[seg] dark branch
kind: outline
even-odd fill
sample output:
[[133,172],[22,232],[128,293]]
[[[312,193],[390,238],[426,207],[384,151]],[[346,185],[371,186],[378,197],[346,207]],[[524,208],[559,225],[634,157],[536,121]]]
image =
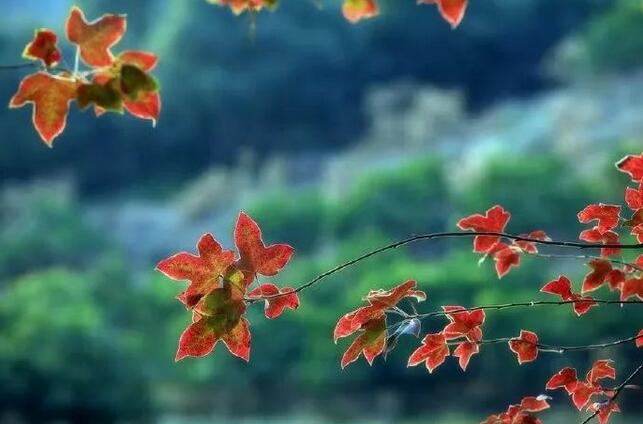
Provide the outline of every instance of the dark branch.
[[575,299],[577,300],[559,301],[534,301],[480,306],[469,308],[465,308],[460,310],[448,312],[441,310],[422,314],[406,315],[405,318],[410,319],[416,318],[421,319],[429,318],[433,317],[451,315],[479,310],[499,310],[522,307],[529,307],[549,305],[562,305],[582,303],[590,303],[614,305],[633,304],[638,304],[643,305],[643,301],[635,300],[627,300],[623,301],[617,300],[589,299]]
[[[597,350],[603,349],[628,343],[635,341],[639,339],[643,339],[643,334],[602,344],[595,344],[572,346],[561,346],[537,343],[531,343],[537,347],[539,351],[544,352],[557,353],[562,354],[568,351],[574,351]],[[517,340],[517,338],[500,338],[496,339],[490,339],[478,341],[477,344],[481,345],[490,344],[507,343],[513,340]],[[463,341],[451,341],[446,344],[453,345],[459,344]],[[530,343],[529,341],[521,340],[524,343]]]
[[38,68],[40,67],[37,63],[33,62],[27,62],[25,63],[13,65],[0,65],[0,70],[15,70],[33,68]]
[[[592,249],[613,248],[637,250],[643,250],[643,243],[633,244],[605,244],[564,241],[544,240],[498,232],[440,232],[417,235],[395,242],[386,245],[363,254],[349,261],[339,265],[315,277],[306,283],[301,285],[294,290],[296,294],[316,284],[327,277],[373,256],[377,255],[386,251],[395,249],[418,241],[439,239],[446,238],[468,238],[478,236],[494,236],[515,241],[524,241],[542,245],[554,246],[584,250]],[[288,293],[283,293],[251,299],[245,299],[249,303],[253,303],[263,299],[267,299],[279,297],[286,295]]]

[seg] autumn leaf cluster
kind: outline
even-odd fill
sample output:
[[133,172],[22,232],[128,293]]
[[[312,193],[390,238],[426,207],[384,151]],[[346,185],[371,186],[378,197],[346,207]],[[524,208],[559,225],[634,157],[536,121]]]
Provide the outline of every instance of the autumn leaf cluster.
[[[121,40],[126,31],[127,21],[124,15],[107,14],[92,22],[87,21],[81,9],[73,6],[65,24],[65,34],[67,39],[76,49],[77,58],[73,69],[60,68],[63,58],[56,33],[50,29],[37,29],[33,39],[26,47],[23,56],[28,59],[40,64],[40,70],[24,78],[19,85],[18,90],[10,101],[10,108],[18,108],[33,103],[33,125],[44,142],[49,146],[65,129],[71,103],[75,101],[81,109],[93,108],[97,116],[110,112],[122,113],[126,111],[137,118],[147,119],[155,123],[159,116],[161,104],[158,83],[150,73],[157,65],[157,56],[148,52],[130,50],[114,55],[110,49]],[[78,68],[80,59],[89,69],[82,71]]]
[[240,213],[234,231],[234,239],[237,251],[224,250],[211,234],[203,235],[197,245],[197,255],[186,252],[181,252],[159,262],[156,269],[173,280],[190,282],[187,288],[176,297],[192,314],[192,322],[181,335],[176,356],[177,361],[189,356],[198,357],[209,354],[220,340],[234,356],[250,361],[251,326],[245,315],[248,303],[265,302],[265,316],[270,319],[276,318],[287,309],[298,309],[300,300],[292,288],[280,288],[270,282],[258,283],[259,276],[274,277],[290,260],[294,252],[291,246],[284,244],[265,246],[259,226],[246,213]]
[[[353,23],[378,16],[380,12],[379,0],[344,0],[342,4],[342,12],[345,18]],[[458,26],[464,17],[468,4],[468,0],[417,0],[418,4],[436,5],[442,17],[454,28]],[[240,14],[246,12],[255,13],[265,10],[273,10],[279,5],[279,0],[205,0],[210,3],[222,6],[227,6],[236,14]]]

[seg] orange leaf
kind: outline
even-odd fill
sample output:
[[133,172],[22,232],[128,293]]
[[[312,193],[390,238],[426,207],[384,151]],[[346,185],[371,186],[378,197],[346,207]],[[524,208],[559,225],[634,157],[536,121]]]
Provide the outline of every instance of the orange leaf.
[[112,65],[114,61],[114,57],[110,50],[111,47],[120,41],[126,30],[126,17],[122,15],[105,14],[100,18],[91,22],[87,22],[81,9],[77,7],[73,7],[67,20],[66,25],[66,34],[70,42],[77,44],[80,50],[80,56],[87,65],[94,67],[106,67]]
[[371,18],[377,16],[379,13],[379,7],[376,0],[345,0],[342,7],[343,16],[352,23],[356,23],[361,20]]
[[452,28],[456,28],[461,22],[465,14],[468,3],[468,0],[420,0],[421,3],[428,4],[437,4],[442,17],[449,22]]
[[200,301],[202,297],[221,285],[220,281],[221,277],[234,260],[234,255],[232,251],[224,250],[211,234],[204,234],[197,244],[198,256],[185,252],[181,252],[159,262],[156,269],[170,278],[176,280],[188,280],[190,284],[185,292],[181,295],[180,299],[188,308],[192,308]]
[[76,98],[78,84],[74,81],[59,76],[55,76],[42,72],[26,76],[21,82],[17,92],[12,98],[9,105],[10,108],[19,108],[28,103],[33,103],[33,124],[43,141],[51,147],[54,139],[64,131],[68,114],[70,102]]

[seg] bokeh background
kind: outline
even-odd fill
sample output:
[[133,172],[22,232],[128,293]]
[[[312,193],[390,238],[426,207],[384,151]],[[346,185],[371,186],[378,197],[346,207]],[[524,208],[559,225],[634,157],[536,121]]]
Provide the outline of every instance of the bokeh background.
[[[414,278],[429,295],[426,311],[447,304],[473,305],[542,298],[537,289],[563,271],[579,282],[586,270],[582,263],[532,258],[500,282],[488,262],[479,266],[468,241],[438,241],[415,245],[364,262],[303,293],[301,308],[271,323],[253,309],[252,362],[248,365],[230,356],[220,345],[209,358],[173,363],[178,337],[191,318],[174,297],[183,287],[152,271],[157,261],[181,249],[192,250],[199,235],[209,231],[230,247],[232,227],[239,209],[248,211],[261,225],[268,242],[290,242],[298,253],[278,281],[293,286],[372,247],[419,232],[452,230],[457,219],[500,202],[514,214],[510,232],[544,229],[557,239],[575,239],[581,229],[574,215],[591,201],[620,202],[628,178],[616,172],[612,164],[626,153],[640,153],[643,146],[643,3],[639,0],[473,0],[462,26],[453,32],[432,7],[417,7],[414,1],[382,0],[382,17],[354,27],[341,18],[339,1],[284,0],[277,13],[257,15],[255,31],[249,16],[237,17],[202,0],[76,0],[90,18],[106,12],[128,13],[129,32],[119,47],[157,51],[164,106],[157,128],[129,117],[72,112],[68,128],[52,150],[44,147],[29,124],[31,109],[0,110],[0,423],[74,422],[79,423],[141,422],[180,423],[474,423],[526,395],[540,394],[548,376],[567,364],[585,370],[596,358],[613,357],[621,377],[642,357],[632,345],[600,352],[544,355],[535,363],[520,367],[504,345],[485,347],[463,374],[452,359],[430,376],[424,368],[406,369],[406,359],[419,341],[409,336],[389,357],[370,368],[360,361],[342,373],[337,362],[347,344],[333,345],[330,334],[338,317],[357,306],[363,293]],[[584,344],[628,337],[640,328],[643,314],[635,308],[609,309],[602,307],[577,320],[566,307],[489,313],[485,331],[492,337],[514,336],[521,327],[536,330],[547,344]],[[0,64],[16,64],[34,28],[45,26],[60,31],[72,2],[65,0],[2,0]],[[563,423],[580,421],[565,395],[557,391],[545,422]],[[624,412],[613,423],[638,423],[643,416],[642,392],[630,391],[622,397]],[[24,71],[1,71],[0,98],[7,103]]]

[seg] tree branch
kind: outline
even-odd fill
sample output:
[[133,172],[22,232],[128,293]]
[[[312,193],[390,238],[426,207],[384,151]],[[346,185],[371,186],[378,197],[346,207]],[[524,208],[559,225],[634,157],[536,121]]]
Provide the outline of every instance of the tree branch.
[[40,67],[37,63],[33,62],[27,62],[25,63],[13,65],[0,65],[0,70],[15,70],[31,68],[36,68]]
[[[608,244],[547,240],[543,240],[522,236],[499,232],[439,232],[416,235],[386,245],[363,254],[347,262],[341,264],[317,276],[294,289],[294,293],[300,292],[316,284],[327,277],[373,256],[377,255],[386,251],[395,249],[418,241],[439,239],[446,238],[469,238],[479,236],[493,236],[515,241],[521,241],[530,242],[541,245],[554,246],[581,250],[611,248],[616,248],[628,250],[643,250],[643,243],[631,244]],[[278,294],[249,299],[245,298],[246,302],[251,303],[266,299],[281,297],[291,292]],[[639,267],[634,268],[641,270]]]
[[[643,338],[643,334],[602,344],[595,344],[572,346],[561,346],[538,343],[531,343],[537,347],[539,351],[543,352],[556,353],[562,354],[569,351],[599,350],[632,342],[637,340]],[[479,345],[503,343],[507,343],[513,340],[517,340],[517,338],[499,338],[497,339],[489,339],[476,342]],[[449,341],[447,345],[457,345],[463,342],[461,341]],[[520,340],[524,343],[529,344],[530,342],[526,340]]]
[[591,299],[575,299],[577,300],[559,301],[535,301],[511,303],[492,305],[487,305],[461,309],[456,311],[447,312],[442,310],[421,314],[406,315],[406,319],[422,319],[440,316],[452,315],[460,313],[470,312],[478,310],[499,310],[523,307],[529,307],[549,305],[562,305],[584,303],[609,304],[607,305],[616,304],[620,305],[627,304],[638,304],[643,305],[643,301],[635,300],[627,300],[623,301],[617,300]]

